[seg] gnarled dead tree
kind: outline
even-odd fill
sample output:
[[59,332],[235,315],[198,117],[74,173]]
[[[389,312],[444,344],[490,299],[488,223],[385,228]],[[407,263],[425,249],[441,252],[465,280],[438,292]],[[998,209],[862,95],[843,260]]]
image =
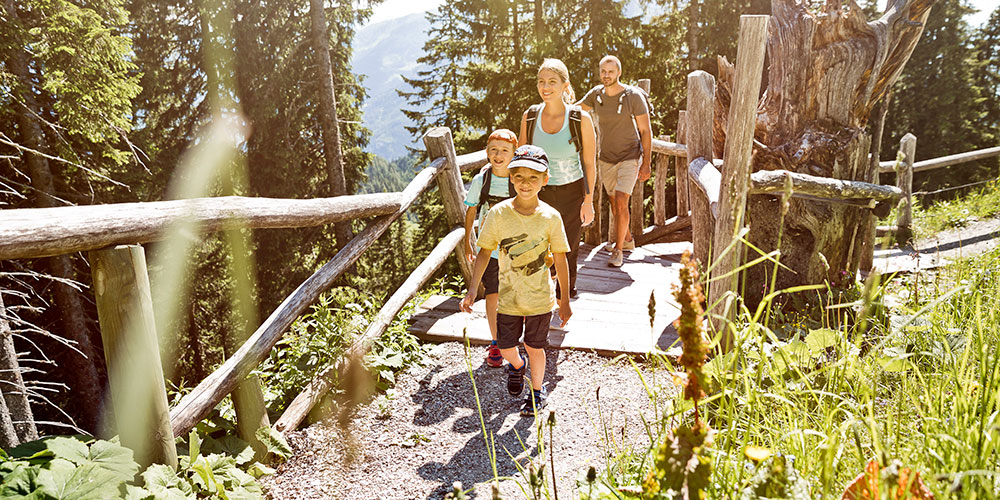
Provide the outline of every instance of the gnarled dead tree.
[[[871,137],[865,128],[875,104],[885,96],[898,78],[919,39],[934,0],[889,0],[884,16],[869,23],[860,7],[853,1],[828,0],[820,12],[812,12],[803,0],[773,0],[768,46],[769,65],[767,87],[758,107],[752,171],[781,169],[817,176],[878,183],[877,163],[867,161]],[[780,240],[781,262],[789,268],[778,271],[777,289],[800,284],[823,283],[825,279],[836,285],[857,271],[862,254],[870,251],[863,236],[872,212],[856,205],[792,198],[788,213],[782,222],[779,198],[769,195],[752,195],[747,202],[750,242],[766,252],[777,248]],[[720,59],[718,94],[714,140],[716,151],[722,151],[728,110],[733,71],[724,59]],[[745,298],[751,303],[758,303],[772,270],[766,266],[756,266],[745,277]]]

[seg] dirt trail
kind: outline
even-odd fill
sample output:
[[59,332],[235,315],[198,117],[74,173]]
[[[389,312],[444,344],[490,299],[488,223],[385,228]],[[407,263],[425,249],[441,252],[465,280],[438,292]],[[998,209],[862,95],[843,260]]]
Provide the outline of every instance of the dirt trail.
[[963,227],[941,232],[931,237],[919,239],[914,245],[875,251],[873,268],[885,273],[900,272],[911,272],[917,269],[931,269],[945,264],[950,260],[982,254],[996,248],[1000,242],[1000,219],[975,220]]
[[[425,366],[413,367],[397,375],[396,398],[388,401],[381,399],[359,408],[346,431],[331,421],[316,424],[289,436],[295,452],[291,461],[281,466],[277,475],[262,481],[272,499],[441,499],[458,480],[467,488],[475,487],[472,498],[491,498],[492,467],[486,448],[463,345],[451,341],[434,347]],[[547,364],[548,403],[540,420],[547,419],[549,410],[557,412],[554,454],[559,498],[578,498],[575,489],[577,475],[592,464],[602,469],[609,437],[616,454],[625,446],[647,447],[648,440],[639,415],[651,419],[653,406],[638,373],[627,359],[615,361],[585,352],[549,349]],[[471,358],[486,427],[496,443],[498,476],[514,478],[500,483],[504,498],[525,498],[526,478],[520,474],[514,460],[523,467],[533,458],[538,465],[544,460],[550,481],[548,446],[549,432],[545,430],[545,456],[540,458],[535,420],[518,416],[520,401],[506,393],[504,370],[485,366],[485,348],[472,347]],[[647,383],[652,383],[649,372],[641,371]],[[348,464],[347,455],[354,452],[354,461]]]

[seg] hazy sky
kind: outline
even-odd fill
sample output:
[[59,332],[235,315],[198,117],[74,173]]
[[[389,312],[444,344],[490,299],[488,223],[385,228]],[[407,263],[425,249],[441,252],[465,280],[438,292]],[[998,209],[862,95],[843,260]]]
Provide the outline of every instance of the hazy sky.
[[[441,4],[443,0],[386,0],[375,8],[371,23],[398,18],[413,13],[431,10]],[[968,19],[969,24],[974,27],[978,26],[988,20],[990,13],[1000,5],[1000,0],[969,0],[971,5],[980,11]],[[883,0],[882,5],[886,4]]]

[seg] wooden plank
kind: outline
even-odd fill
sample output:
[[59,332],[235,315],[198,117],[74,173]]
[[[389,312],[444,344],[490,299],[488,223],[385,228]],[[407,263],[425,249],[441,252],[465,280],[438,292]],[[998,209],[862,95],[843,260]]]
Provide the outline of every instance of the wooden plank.
[[133,450],[137,461],[143,468],[153,463],[165,464],[176,469],[178,461],[174,436],[170,424],[166,392],[155,325],[150,287],[143,248],[138,245],[129,245],[89,252],[93,276],[94,289],[117,428],[122,445]]
[[692,222],[689,216],[676,216],[667,223],[663,225],[653,227],[634,237],[637,245],[643,245],[648,242],[652,242],[669,234],[678,231],[691,227]]
[[313,199],[283,199],[230,196],[153,202],[4,210],[0,212],[0,260],[44,257],[97,249],[120,244],[146,243],[163,237],[167,228],[181,220],[194,220],[205,231],[218,231],[228,227],[271,228],[308,227],[396,212],[400,205],[400,193],[378,193]]
[[[689,74],[687,84],[687,132],[685,141],[689,149],[686,167],[688,172],[689,186],[688,190],[692,223],[692,232],[693,254],[696,260],[707,267],[711,257],[710,250],[714,233],[716,216],[713,215],[711,192],[718,193],[718,186],[713,179],[708,179],[706,186],[699,189],[699,182],[707,182],[701,178],[701,172],[706,169],[702,165],[711,166],[713,158],[713,137],[715,78],[707,72],[699,70]],[[718,178],[721,183],[721,174]]]
[[832,200],[860,199],[871,200],[899,200],[903,195],[903,191],[898,187],[816,176],[783,170],[763,170],[750,174],[751,183],[750,194],[779,194],[783,192],[786,178],[791,178],[793,193],[804,194]]
[[[666,183],[671,157],[663,154],[658,154],[654,159],[654,177],[653,188],[654,210],[653,225],[664,225],[666,218],[666,195],[665,191],[666,187]],[[669,140],[670,136],[663,135],[659,137],[664,140]]]
[[[934,169],[996,156],[1000,156],[1000,146],[996,147],[988,148],[955,154],[937,158],[924,160],[913,163],[913,172],[919,172]],[[884,161],[879,163],[879,173],[889,173],[894,172],[896,161]]]
[[[690,204],[688,191],[689,187],[688,176],[686,165],[687,162],[683,161],[679,158],[675,158],[675,180],[677,215],[688,215],[690,208]],[[684,110],[680,110],[677,127],[677,134],[678,140],[685,140],[687,132],[687,112]]]
[[[735,318],[736,309],[732,304],[736,293],[737,277],[728,274],[739,265],[742,252],[729,248],[735,236],[743,227],[747,196],[750,180],[750,166],[756,118],[767,38],[768,15],[742,15],[740,19],[740,30],[734,81],[727,125],[724,153],[725,167],[722,172],[719,213],[713,239],[713,283],[709,292],[708,304],[716,304],[720,298],[726,298],[719,309],[713,311],[718,319],[713,321],[716,331],[724,330],[724,323]],[[731,334],[723,333],[721,344],[722,349],[730,349],[732,342]]]
[[912,181],[914,169],[914,161],[916,142],[916,137],[908,132],[900,141],[900,152],[903,154],[904,158],[897,176],[897,186],[902,195],[900,202],[897,220],[897,227],[901,228],[905,231],[909,230],[912,223]]
[[654,153],[663,154],[680,157],[684,157],[688,156],[688,149],[686,145],[662,140],[655,138],[652,141],[652,150]]
[[[451,132],[447,127],[435,127],[428,130],[422,138],[429,158],[445,158],[447,163],[442,173],[438,177],[438,187],[449,223],[453,226],[463,226],[465,219],[466,208],[464,204],[465,194],[465,188],[461,178]],[[473,269],[466,252],[466,245],[459,245],[457,249],[458,264],[466,283],[471,281]]]

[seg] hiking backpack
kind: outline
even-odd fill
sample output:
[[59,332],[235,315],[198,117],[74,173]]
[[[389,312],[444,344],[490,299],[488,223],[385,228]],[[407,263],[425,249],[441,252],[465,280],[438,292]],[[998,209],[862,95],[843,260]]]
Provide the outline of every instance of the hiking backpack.
[[[641,87],[625,84],[621,84],[625,90],[618,95],[618,111],[620,114],[623,104],[629,101],[625,98],[630,94],[638,94],[643,100],[646,105],[648,114],[652,123],[654,111],[648,95]],[[599,90],[596,95],[597,103],[603,105],[602,99],[601,97],[604,91],[604,86],[599,84]],[[627,104],[629,113],[633,118],[636,116],[632,109],[630,104]]]
[[[582,144],[581,140],[582,132],[582,109],[576,105],[569,105],[569,117],[568,122],[570,130],[570,138],[569,142],[573,144],[578,154],[582,154]],[[537,117],[542,104],[535,104],[528,107],[526,118],[526,144],[533,144],[533,134]],[[585,193],[590,195],[589,182],[581,158],[581,168],[583,171],[585,183]]]

